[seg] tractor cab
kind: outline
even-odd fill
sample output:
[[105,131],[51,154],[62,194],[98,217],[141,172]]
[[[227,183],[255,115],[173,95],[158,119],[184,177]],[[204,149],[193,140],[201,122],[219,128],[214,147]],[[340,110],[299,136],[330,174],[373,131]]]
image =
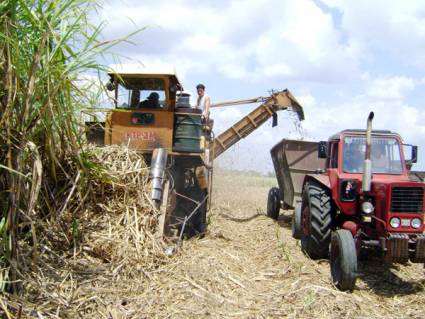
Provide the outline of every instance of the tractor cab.
[[[363,130],[345,130],[330,137],[326,147],[327,153],[319,153],[319,157],[327,159],[326,166],[329,169],[337,169],[340,174],[363,174],[365,153],[366,153],[366,132]],[[392,175],[402,175],[407,176],[407,167],[416,161],[416,148],[412,147],[412,155],[410,160],[404,161],[403,146],[401,138],[398,134],[387,131],[372,131],[371,152],[372,174],[378,177],[387,174]]]

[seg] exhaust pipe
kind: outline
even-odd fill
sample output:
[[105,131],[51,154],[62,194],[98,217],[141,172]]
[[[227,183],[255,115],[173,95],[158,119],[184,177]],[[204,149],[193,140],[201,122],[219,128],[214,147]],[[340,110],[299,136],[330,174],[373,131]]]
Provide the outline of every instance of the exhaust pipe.
[[372,133],[372,121],[374,116],[374,112],[370,112],[367,122],[366,140],[365,161],[364,159],[363,175],[362,188],[363,192],[368,192],[371,190],[372,168],[371,155]]
[[156,148],[153,152],[151,164],[150,177],[152,181],[152,187],[151,198],[155,204],[159,207],[162,200],[163,187],[163,183],[165,178],[165,169],[167,161],[167,150],[163,148]]

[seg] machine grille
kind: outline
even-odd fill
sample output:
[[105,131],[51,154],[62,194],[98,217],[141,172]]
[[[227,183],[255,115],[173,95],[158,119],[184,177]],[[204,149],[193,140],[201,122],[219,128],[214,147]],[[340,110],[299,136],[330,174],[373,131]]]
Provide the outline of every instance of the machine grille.
[[423,205],[424,189],[421,187],[392,187],[391,206],[391,211],[394,212],[419,213],[423,213]]

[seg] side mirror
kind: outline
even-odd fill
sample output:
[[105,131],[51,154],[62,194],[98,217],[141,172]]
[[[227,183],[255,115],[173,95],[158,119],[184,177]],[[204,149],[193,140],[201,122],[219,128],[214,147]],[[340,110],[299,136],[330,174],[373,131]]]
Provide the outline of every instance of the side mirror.
[[320,141],[318,144],[318,157],[321,158],[327,158],[327,147],[328,143],[325,141]]
[[109,80],[106,84],[106,89],[109,91],[114,91],[115,89],[115,87],[114,82],[110,81]]
[[411,161],[413,163],[417,163],[417,156],[418,150],[418,146],[412,146]]
[[276,112],[273,112],[272,117],[272,127],[276,127],[278,124],[278,117]]
[[[410,165],[414,163],[417,163],[418,149],[418,147],[414,145],[407,144],[403,144],[405,159],[406,163],[410,163]],[[408,155],[410,152],[410,158],[407,157],[407,153]],[[409,149],[410,147],[410,151]]]

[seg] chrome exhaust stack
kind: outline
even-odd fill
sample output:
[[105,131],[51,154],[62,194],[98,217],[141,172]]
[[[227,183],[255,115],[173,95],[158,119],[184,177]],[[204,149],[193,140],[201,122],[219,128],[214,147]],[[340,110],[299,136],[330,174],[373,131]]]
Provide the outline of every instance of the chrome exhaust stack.
[[165,171],[167,160],[168,154],[166,149],[162,148],[158,148],[153,151],[150,173],[150,178],[152,182],[152,187],[151,198],[157,207],[159,207],[161,203],[162,199],[163,192],[163,188],[165,177]]
[[365,161],[364,159],[363,175],[362,188],[363,192],[368,192],[371,190],[372,170],[371,154],[372,134],[372,121],[374,116],[374,112],[370,112],[367,122],[366,140]]

